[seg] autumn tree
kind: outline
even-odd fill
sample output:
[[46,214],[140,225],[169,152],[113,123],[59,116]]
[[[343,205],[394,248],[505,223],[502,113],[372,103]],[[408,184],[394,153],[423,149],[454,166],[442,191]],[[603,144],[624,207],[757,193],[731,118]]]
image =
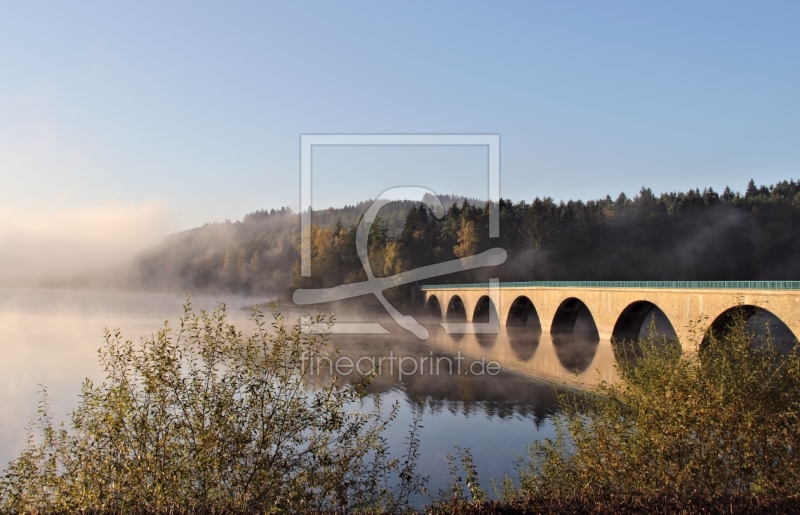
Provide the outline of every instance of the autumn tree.
[[461,227],[458,232],[458,243],[453,250],[456,257],[463,258],[471,256],[477,253],[478,247],[480,242],[474,222],[465,218],[462,218],[461,223]]

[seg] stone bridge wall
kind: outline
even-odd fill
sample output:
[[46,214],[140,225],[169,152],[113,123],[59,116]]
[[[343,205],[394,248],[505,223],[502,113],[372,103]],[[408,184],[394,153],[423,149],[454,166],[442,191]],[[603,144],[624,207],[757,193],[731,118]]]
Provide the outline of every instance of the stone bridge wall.
[[[785,323],[796,337],[800,336],[800,291],[790,290],[654,289],[614,288],[502,287],[497,294],[498,313],[501,324],[506,324],[511,306],[518,297],[526,297],[531,301],[538,315],[543,331],[550,332],[557,311],[564,301],[575,297],[585,304],[594,319],[601,339],[607,340],[611,338],[615,325],[627,307],[639,301],[647,301],[661,309],[671,322],[685,349],[694,349],[711,324],[723,313],[738,305],[750,305],[769,311]],[[424,290],[425,305],[435,295],[440,305],[444,319],[451,301],[456,296],[460,297],[466,312],[467,322],[471,322],[477,303],[482,296],[491,296],[488,288],[484,290],[473,288],[456,288],[444,290]]]

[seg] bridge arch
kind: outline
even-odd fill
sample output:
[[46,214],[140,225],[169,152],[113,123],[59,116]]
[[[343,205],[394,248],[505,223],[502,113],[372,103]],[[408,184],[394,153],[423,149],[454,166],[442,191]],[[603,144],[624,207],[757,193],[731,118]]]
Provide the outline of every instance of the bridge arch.
[[520,362],[527,362],[532,359],[538,348],[542,330],[541,321],[538,313],[531,299],[525,295],[519,295],[511,302],[506,319],[506,335],[513,354]]
[[622,312],[617,319],[612,332],[612,338],[617,341],[634,341],[644,336],[647,336],[648,327],[651,321],[655,321],[656,331],[659,336],[664,336],[668,338],[675,338],[676,332],[671,322],[666,314],[655,304],[645,300],[630,303]]
[[517,297],[512,303],[509,309],[506,325],[512,327],[524,327],[532,330],[541,332],[542,329],[539,315],[532,301],[526,296],[522,295]]
[[[476,302],[474,307],[471,322],[478,324],[488,324],[493,318],[499,325],[499,314],[496,306],[493,300],[487,295],[482,295]],[[477,332],[475,336],[478,345],[484,348],[489,348],[493,346],[497,339],[498,333],[485,333]]]
[[564,334],[579,333],[586,337],[594,339],[599,339],[598,327],[591,312],[584,302],[575,297],[569,297],[561,302],[555,313],[551,326],[551,334]]
[[474,323],[489,323],[493,313],[495,317],[499,316],[496,307],[488,295],[484,295],[479,298],[474,307],[472,319]]
[[[586,325],[578,320],[593,320],[600,338],[605,340],[613,338],[616,326],[617,339],[621,333],[634,331],[624,319],[630,316],[637,318],[632,311],[626,312],[627,307],[637,302],[650,302],[663,311],[676,332],[681,346],[687,352],[693,353],[700,347],[707,329],[713,325],[718,328],[726,324],[716,318],[739,304],[763,307],[788,326],[794,336],[800,336],[800,282],[765,282],[754,284],[748,283],[668,284],[626,283],[570,284],[557,284],[519,283],[500,285],[498,298],[491,296],[496,302],[501,324],[511,327],[518,322],[517,313],[509,312],[509,307],[523,295],[535,306],[543,332],[558,334],[573,332]],[[449,315],[467,323],[471,322],[476,302],[488,292],[484,288],[438,285],[423,288],[426,303],[431,295],[436,294],[443,317],[446,321],[451,298],[457,294],[466,316],[458,317],[460,310],[456,304]],[[582,315],[577,308],[582,302],[591,313]],[[641,310],[646,306],[641,304],[635,311]]]
[[449,301],[445,317],[447,322],[465,322],[467,319],[467,312],[463,301],[459,295],[453,295]]
[[433,294],[429,296],[425,305],[425,314],[431,318],[440,320],[443,318],[443,314],[441,304],[437,296]]
[[777,346],[784,352],[788,353],[797,341],[797,336],[787,324],[780,317],[769,311],[758,306],[745,304],[732,307],[725,310],[714,318],[703,336],[701,348],[706,345],[711,334],[718,336],[723,336],[730,330],[730,326],[735,322],[737,316],[741,316],[746,322],[746,327],[755,332],[755,339],[753,343],[757,345],[765,340],[768,331]]
[[582,373],[589,367],[597,351],[599,340],[598,328],[592,313],[583,301],[575,297],[568,297],[561,302],[555,313],[551,327],[551,331],[555,353],[562,367],[571,373]]

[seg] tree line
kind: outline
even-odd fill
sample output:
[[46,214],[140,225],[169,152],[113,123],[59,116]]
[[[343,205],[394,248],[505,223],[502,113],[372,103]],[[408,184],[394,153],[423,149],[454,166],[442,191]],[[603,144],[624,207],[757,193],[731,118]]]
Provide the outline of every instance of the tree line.
[[[471,255],[495,246],[507,249],[509,260],[502,266],[436,278],[437,282],[483,281],[496,276],[502,281],[566,280],[800,280],[800,181],[791,180],[760,187],[751,180],[743,194],[727,188],[720,194],[711,188],[656,194],[644,187],[632,199],[624,195],[587,201],[557,202],[549,197],[517,202],[504,199],[499,201],[500,237],[489,239],[489,204],[471,199],[444,198],[445,214],[438,220],[426,206],[408,201],[384,206],[371,229],[369,240],[370,263],[376,276],[388,276],[420,266]],[[181,233],[142,254],[138,262],[137,278],[143,286],[264,294],[286,293],[297,287],[328,287],[367,279],[355,247],[356,225],[371,202],[364,202],[356,206],[312,212],[312,278],[299,276],[299,215],[287,209],[253,212],[240,221],[211,224]]]

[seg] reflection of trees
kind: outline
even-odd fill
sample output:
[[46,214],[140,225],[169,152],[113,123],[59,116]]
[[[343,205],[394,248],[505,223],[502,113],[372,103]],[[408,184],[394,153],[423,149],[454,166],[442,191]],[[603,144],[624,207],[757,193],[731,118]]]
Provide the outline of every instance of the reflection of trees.
[[[530,381],[503,371],[496,375],[467,375],[463,373],[472,361],[464,358],[461,365],[462,375],[457,375],[457,363],[453,359],[453,375],[448,374],[448,368],[443,362],[438,375],[430,375],[427,367],[423,375],[417,374],[404,376],[402,382],[398,381],[396,366],[394,376],[390,375],[386,361],[382,373],[375,378],[369,388],[382,391],[403,390],[410,403],[421,399],[426,400],[428,408],[434,413],[445,411],[469,415],[482,414],[491,417],[505,418],[515,416],[530,417],[538,424],[555,411],[556,406],[552,385]],[[435,352],[431,353],[431,348],[418,340],[393,338],[389,347],[377,349],[374,340],[363,335],[337,335],[333,342],[341,348],[341,356],[349,356],[354,362],[361,356],[388,356],[390,351],[397,357],[410,357],[418,360],[422,356],[435,358],[449,356]],[[358,374],[350,374],[345,380],[358,380]]]
[[416,376],[405,385],[404,390],[410,401],[421,398],[426,399],[429,409],[434,413],[446,411],[468,415],[481,414],[491,417],[506,418],[516,416],[530,417],[538,424],[555,411],[556,405],[552,385],[527,381],[502,371],[498,376]]

